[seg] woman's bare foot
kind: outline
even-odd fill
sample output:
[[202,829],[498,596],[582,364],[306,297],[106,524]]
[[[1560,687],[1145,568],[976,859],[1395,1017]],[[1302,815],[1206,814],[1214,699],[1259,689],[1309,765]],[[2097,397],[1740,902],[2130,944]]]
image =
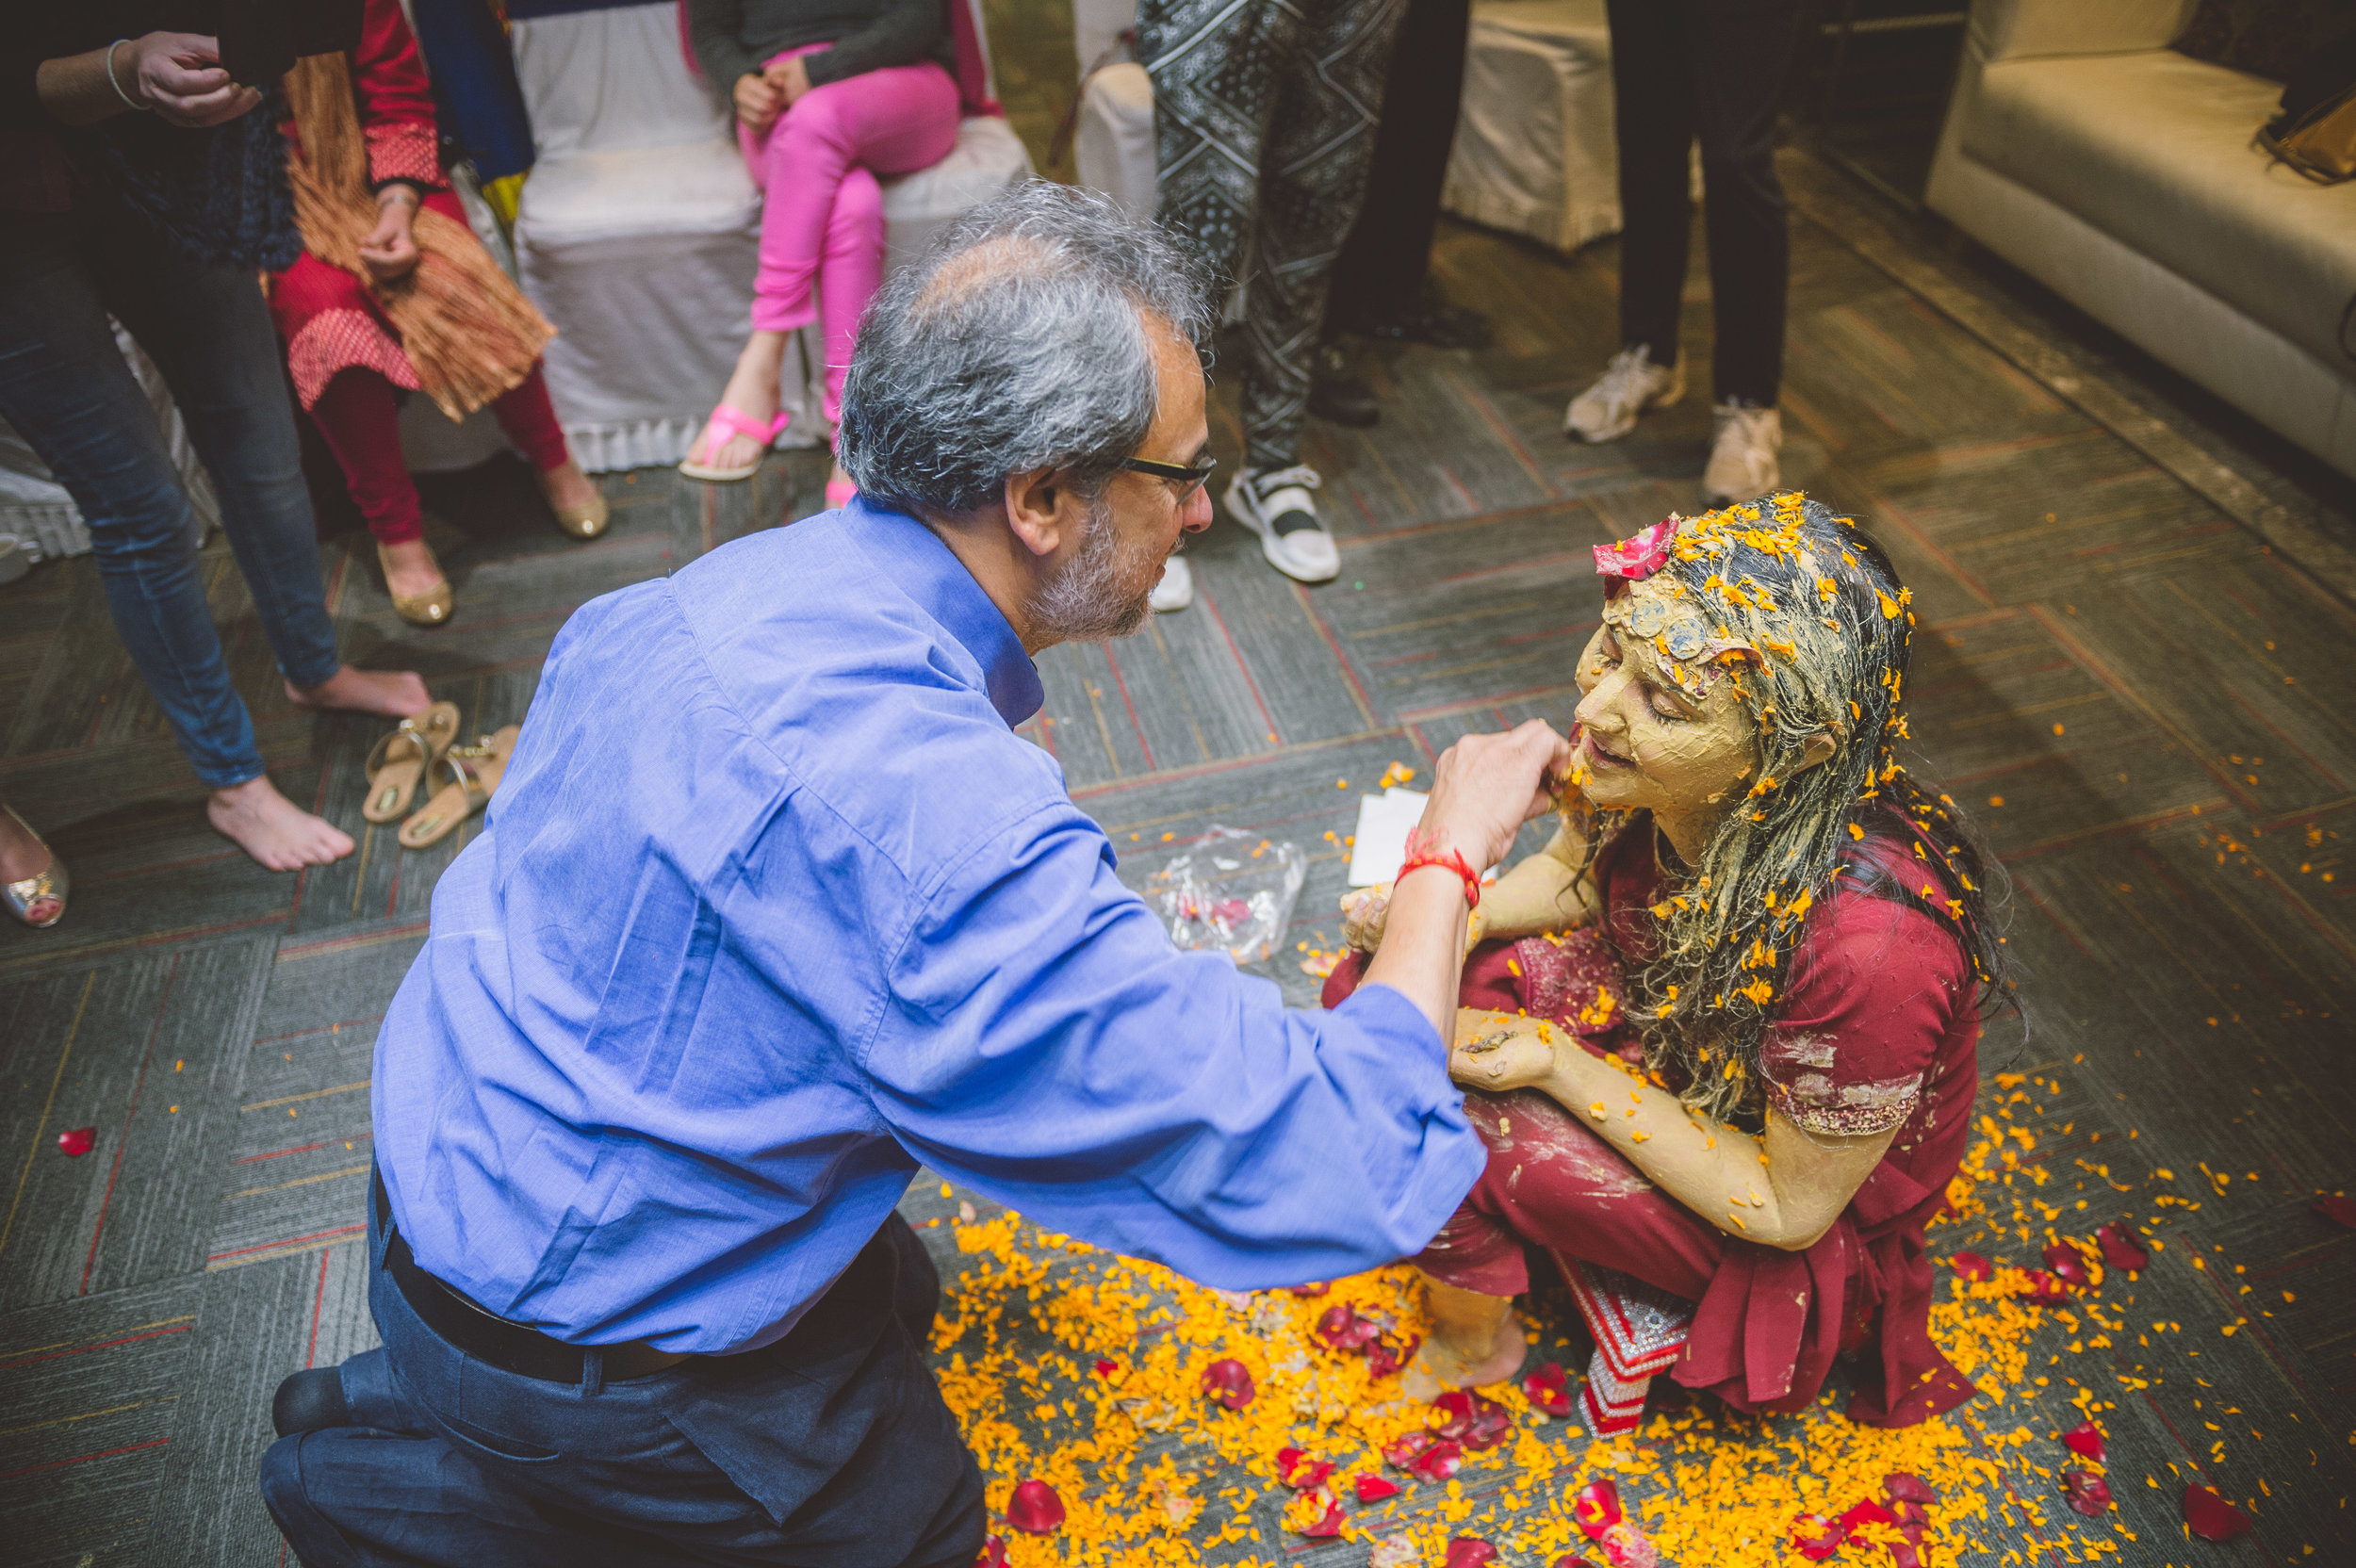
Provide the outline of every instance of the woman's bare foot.
[[236,842],[264,868],[281,872],[331,863],[353,851],[352,840],[330,824],[295,807],[263,776],[236,786],[213,791],[205,808],[213,827]]
[[[778,382],[788,333],[755,330],[748,340],[720,400],[753,419],[774,419],[779,401]],[[759,460],[762,450],[754,438],[709,424],[687,454],[690,462],[715,468],[741,468]]]
[[343,664],[328,681],[310,687],[299,687],[289,680],[286,684],[286,694],[300,707],[348,711],[400,719],[421,711],[432,703],[423,680],[416,672],[366,672]]
[[545,498],[552,510],[570,510],[594,506],[601,493],[574,459],[568,457],[561,466],[541,472],[537,477]]
[[1527,1343],[1509,1298],[1460,1289],[1429,1278],[1424,1281],[1432,1331],[1401,1377],[1401,1392],[1407,1398],[1425,1401],[1448,1389],[1486,1386],[1509,1379],[1519,1369],[1527,1354]]
[[432,594],[445,582],[445,576],[430,547],[420,538],[381,547],[388,590],[391,595],[401,597],[415,597]]

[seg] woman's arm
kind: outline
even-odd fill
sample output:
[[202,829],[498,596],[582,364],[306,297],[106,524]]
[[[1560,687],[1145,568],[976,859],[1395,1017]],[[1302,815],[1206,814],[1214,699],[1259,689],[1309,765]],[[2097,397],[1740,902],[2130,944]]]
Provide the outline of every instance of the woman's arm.
[[1693,1116],[1675,1097],[1584,1049],[1570,1032],[1528,1018],[1465,1009],[1459,1021],[1450,1071],[1461,1084],[1491,1091],[1531,1086],[1558,1101],[1672,1197],[1731,1236],[1788,1250],[1804,1250],[1825,1233],[1881,1160],[1897,1130],[1851,1137],[1808,1135],[1771,1107],[1763,1138]]
[[732,91],[737,79],[747,74],[759,75],[761,64],[742,43],[743,0],[688,0],[690,40],[697,60],[709,80],[724,92]]
[[1577,887],[1577,868],[1584,857],[1585,840],[1565,817],[1548,844],[1501,875],[1483,894],[1486,936],[1510,939],[1562,931],[1591,920],[1595,912],[1591,897]]
[[938,0],[887,0],[869,24],[836,41],[829,49],[802,57],[810,85],[814,87],[878,69],[910,64],[929,57],[941,32],[942,8]]
[[234,83],[218,63],[218,41],[206,36],[155,32],[75,55],[41,60],[34,74],[39,106],[57,122],[73,126],[94,124],[135,108],[153,111],[171,123],[192,129],[217,124],[249,111],[261,101],[258,91]]

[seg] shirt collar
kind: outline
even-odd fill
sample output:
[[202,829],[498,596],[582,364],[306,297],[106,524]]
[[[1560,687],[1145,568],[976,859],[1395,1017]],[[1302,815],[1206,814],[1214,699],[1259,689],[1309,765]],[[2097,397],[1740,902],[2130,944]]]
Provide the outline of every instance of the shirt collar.
[[876,507],[860,498],[848,503],[843,514],[852,536],[886,576],[928,613],[982,666],[988,698],[1010,728],[1029,719],[1043,704],[1043,688],[1036,668],[1006,616],[947,546],[921,520]]

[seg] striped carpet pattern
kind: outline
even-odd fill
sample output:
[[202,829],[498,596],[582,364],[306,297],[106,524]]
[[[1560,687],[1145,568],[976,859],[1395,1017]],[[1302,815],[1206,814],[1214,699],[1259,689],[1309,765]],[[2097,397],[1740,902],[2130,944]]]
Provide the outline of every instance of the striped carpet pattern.
[[[1868,210],[1832,174],[1792,155],[1795,220],[1786,477],[1868,522],[1913,585],[1923,624],[1910,697],[1927,770],[1974,810],[2007,864],[2030,1023],[1992,1033],[1983,1063],[2041,1085],[2021,1117],[2058,1193],[2083,1189],[2089,1154],[2177,1171],[2190,1206],[2137,1210],[2167,1242],[2132,1309],[2205,1337],[2201,1372],[2266,1438],[2210,1433],[2190,1376],[2111,1396],[2114,1472],[2195,1475],[2262,1503],[2255,1535],[2226,1548],[2184,1544],[2169,1493],[2120,1485],[2121,1563],[2356,1561],[2345,1497],[2356,1409],[2356,1240],[2308,1207],[2350,1180],[2356,1028],[2356,622],[2331,528],[2335,504],[2205,432],[2125,359],[2057,337],[2003,279]],[[359,818],[371,724],[297,711],[286,701],[225,547],[205,555],[216,613],[279,785],[361,841],[349,860],[296,876],[261,873],[206,828],[198,790],[114,639],[90,560],[53,564],[0,593],[0,789],[74,869],[73,914],[54,932],[0,928],[0,1531],[23,1565],[277,1564],[281,1548],[252,1483],[276,1380],[371,1344],[360,1252],[371,1046],[393,990],[423,939],[434,881],[466,840],[413,856]],[[1028,726],[1138,877],[1214,825],[1300,842],[1311,872],[1274,976],[1299,1003],[1316,994],[1290,943],[1331,947],[1356,800],[1392,762],[1421,769],[1458,735],[1538,716],[1568,724],[1572,661],[1595,622],[1590,547],[1695,505],[1710,414],[1698,394],[1612,447],[1566,444],[1560,410],[1613,349],[1612,245],[1567,259],[1451,225],[1438,253],[1449,292],[1494,314],[1498,340],[1481,353],[1386,349],[1369,358],[1384,418],[1365,433],[1312,425],[1308,449],[1345,562],[1339,581],[1308,590],[1274,574],[1231,524],[1190,543],[1198,601],[1120,645],[1059,647],[1041,659],[1047,706]],[[394,619],[359,533],[321,544],[333,613],[354,663],[420,669],[476,732],[524,717],[549,639],[579,604],[819,507],[824,468],[808,453],[775,456],[749,484],[707,488],[659,470],[607,477],[614,531],[586,546],[560,534],[512,462],[428,483],[430,526],[459,596],[453,625],[423,633]],[[1273,1514],[1209,1560],[1357,1564],[1364,1546],[1306,1547]],[[1705,282],[1690,285],[1686,352],[1709,359]],[[1214,433],[1222,464],[1238,459],[1232,402],[1221,400]],[[907,1206],[919,1220],[956,1210],[926,1182]],[[2021,1561],[2062,1560],[2049,1544],[2021,1538]],[[68,1158],[57,1135],[85,1127],[92,1147]]]

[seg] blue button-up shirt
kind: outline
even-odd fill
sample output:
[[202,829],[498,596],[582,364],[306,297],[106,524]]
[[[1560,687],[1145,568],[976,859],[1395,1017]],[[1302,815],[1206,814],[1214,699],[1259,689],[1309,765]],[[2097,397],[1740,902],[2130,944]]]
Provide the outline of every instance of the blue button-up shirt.
[[1432,1024],[1397,990],[1371,985],[1333,1011],[1286,1010],[1274,983],[1239,972],[1224,954],[1177,951],[1145,904],[1120,884],[1107,838],[1071,800],[1055,760],[1011,732],[1043,699],[1037,674],[1006,618],[941,541],[916,520],[858,506],[729,544],[678,574],[591,601],[560,632],[484,829],[441,877],[429,938],[386,1016],[375,1052],[373,1125],[395,1218],[423,1266],[494,1313],[564,1339],[709,1353],[755,1348],[780,1335],[878,1229],[921,1161],[1054,1229],[1226,1288],[1343,1275],[1419,1250],[1469,1187],[1484,1163]]

